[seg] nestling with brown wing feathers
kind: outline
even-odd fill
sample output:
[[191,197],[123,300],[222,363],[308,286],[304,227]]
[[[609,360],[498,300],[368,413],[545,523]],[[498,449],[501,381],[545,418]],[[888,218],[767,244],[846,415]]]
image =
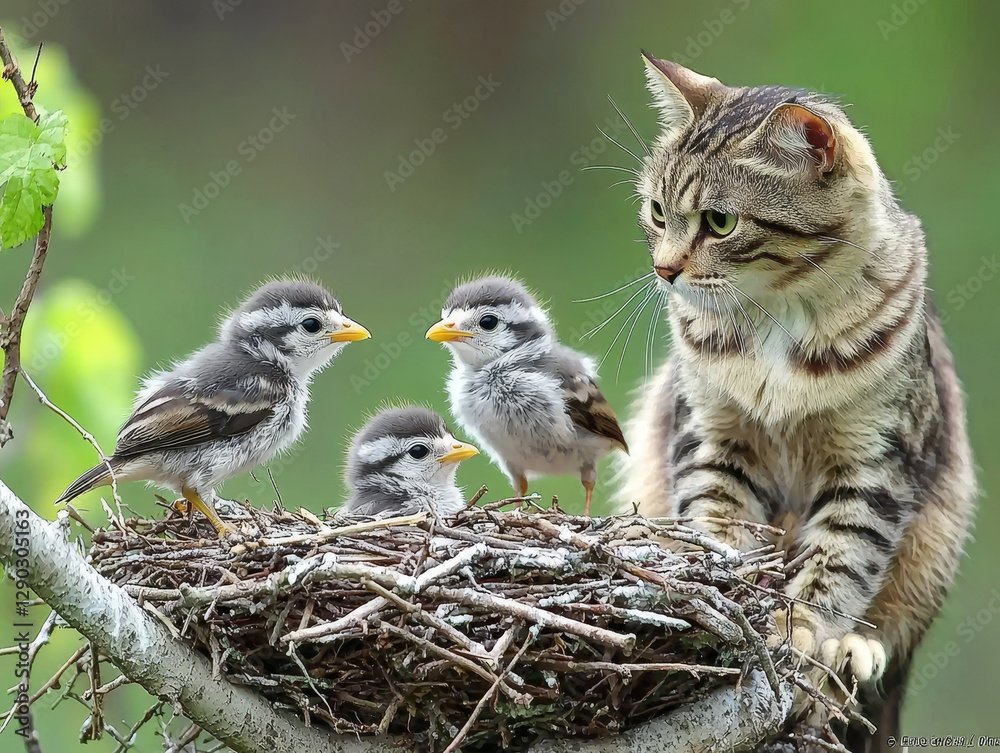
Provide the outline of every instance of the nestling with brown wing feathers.
[[586,511],[589,515],[597,475],[596,464],[613,449],[629,450],[615,414],[597,386],[595,366],[588,358],[559,343],[546,312],[519,281],[499,276],[488,276],[460,285],[451,292],[442,311],[443,319],[428,330],[427,337],[448,346],[453,356],[453,369],[448,383],[452,413],[469,434],[473,435],[510,478],[518,495],[527,493],[529,477],[579,472],[586,494]]
[[57,499],[57,505],[102,485],[123,481],[144,480],[181,494],[191,506],[206,515],[221,536],[232,531],[216,512],[216,487],[232,476],[266,462],[295,442],[305,429],[310,382],[315,374],[330,363],[349,342],[371,337],[368,330],[346,317],[337,299],[319,284],[297,280],[278,280],[263,285],[221,323],[218,339],[169,369],[149,376],[136,398],[134,411],[120,431],[115,451],[108,461],[85,472]]

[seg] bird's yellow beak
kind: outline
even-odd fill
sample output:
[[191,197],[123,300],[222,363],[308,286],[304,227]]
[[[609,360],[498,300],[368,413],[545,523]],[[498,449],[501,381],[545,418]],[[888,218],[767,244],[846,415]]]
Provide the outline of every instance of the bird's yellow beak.
[[461,442],[456,442],[450,451],[437,460],[440,463],[457,463],[479,454],[479,450],[473,445]]
[[371,333],[363,326],[349,319],[345,318],[341,326],[341,329],[329,335],[330,343],[343,342],[349,342],[358,341],[371,338]]
[[463,330],[456,329],[456,323],[445,320],[442,320],[431,327],[426,334],[426,338],[432,340],[443,343],[462,340],[474,337],[474,334]]

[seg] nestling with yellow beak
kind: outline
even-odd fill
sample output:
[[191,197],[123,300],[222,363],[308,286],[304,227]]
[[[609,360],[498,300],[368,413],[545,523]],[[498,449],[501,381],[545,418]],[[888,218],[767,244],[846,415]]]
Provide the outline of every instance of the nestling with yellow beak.
[[578,472],[585,490],[586,515],[590,514],[598,462],[615,448],[629,452],[617,418],[596,384],[596,370],[591,360],[560,343],[544,309],[519,281],[500,276],[487,276],[461,285],[451,292],[443,309],[442,320],[430,328],[425,336],[448,346],[454,360],[448,387],[452,412],[461,425],[486,449],[493,461],[507,473],[518,495],[527,494],[528,478]]
[[443,418],[435,412],[422,407],[408,406],[381,410],[355,435],[348,454],[346,481],[352,493],[344,507],[348,513],[361,516],[400,515],[429,511],[441,517],[451,517],[466,507],[465,497],[455,478],[459,463],[479,453],[475,446],[456,440],[449,431]]
[[106,462],[87,471],[69,486],[56,503],[65,502],[95,488],[115,482],[143,480],[181,494],[190,506],[204,514],[221,536],[233,531],[216,513],[216,487],[232,476],[266,462],[295,442],[305,429],[309,388],[313,375],[331,363],[349,342],[370,338],[368,330],[345,316],[338,300],[320,284],[299,280],[276,280],[263,285],[221,323],[217,340],[166,370],[150,375],[137,395],[134,411],[120,431],[114,454]]

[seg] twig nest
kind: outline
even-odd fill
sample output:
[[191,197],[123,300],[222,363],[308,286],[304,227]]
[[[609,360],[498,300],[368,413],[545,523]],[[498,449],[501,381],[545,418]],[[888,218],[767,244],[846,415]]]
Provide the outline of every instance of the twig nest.
[[775,684],[778,676],[762,640],[780,596],[768,586],[782,578],[782,559],[769,545],[743,555],[675,521],[624,517],[589,519],[556,512],[499,511],[496,503],[441,522],[424,514],[386,520],[348,520],[254,510],[241,525],[253,538],[218,540],[206,522],[174,514],[160,521],[129,521],[130,531],[106,530],[95,534],[90,556],[98,571],[142,601],[232,681],[252,686],[278,706],[292,710],[308,723],[351,734],[406,733],[418,750],[439,751],[460,737],[463,751],[525,750],[540,738],[607,736],[661,715],[725,683],[736,684],[750,668],[762,667]]

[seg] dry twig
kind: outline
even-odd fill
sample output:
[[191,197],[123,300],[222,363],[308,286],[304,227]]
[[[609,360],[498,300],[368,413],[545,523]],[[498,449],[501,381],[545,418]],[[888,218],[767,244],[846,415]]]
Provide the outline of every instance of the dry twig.
[[[5,317],[4,329],[0,334],[0,347],[5,355],[0,392],[0,448],[12,436],[6,422],[17,376],[20,370],[20,348],[22,327],[41,274],[51,237],[52,219],[52,206],[45,206],[43,210],[43,225],[36,238],[34,250],[23,284],[9,315]],[[37,85],[33,80],[27,84],[0,28],[0,60],[3,64],[3,78],[10,81],[14,88],[25,115],[36,123],[40,118],[32,100]]]

